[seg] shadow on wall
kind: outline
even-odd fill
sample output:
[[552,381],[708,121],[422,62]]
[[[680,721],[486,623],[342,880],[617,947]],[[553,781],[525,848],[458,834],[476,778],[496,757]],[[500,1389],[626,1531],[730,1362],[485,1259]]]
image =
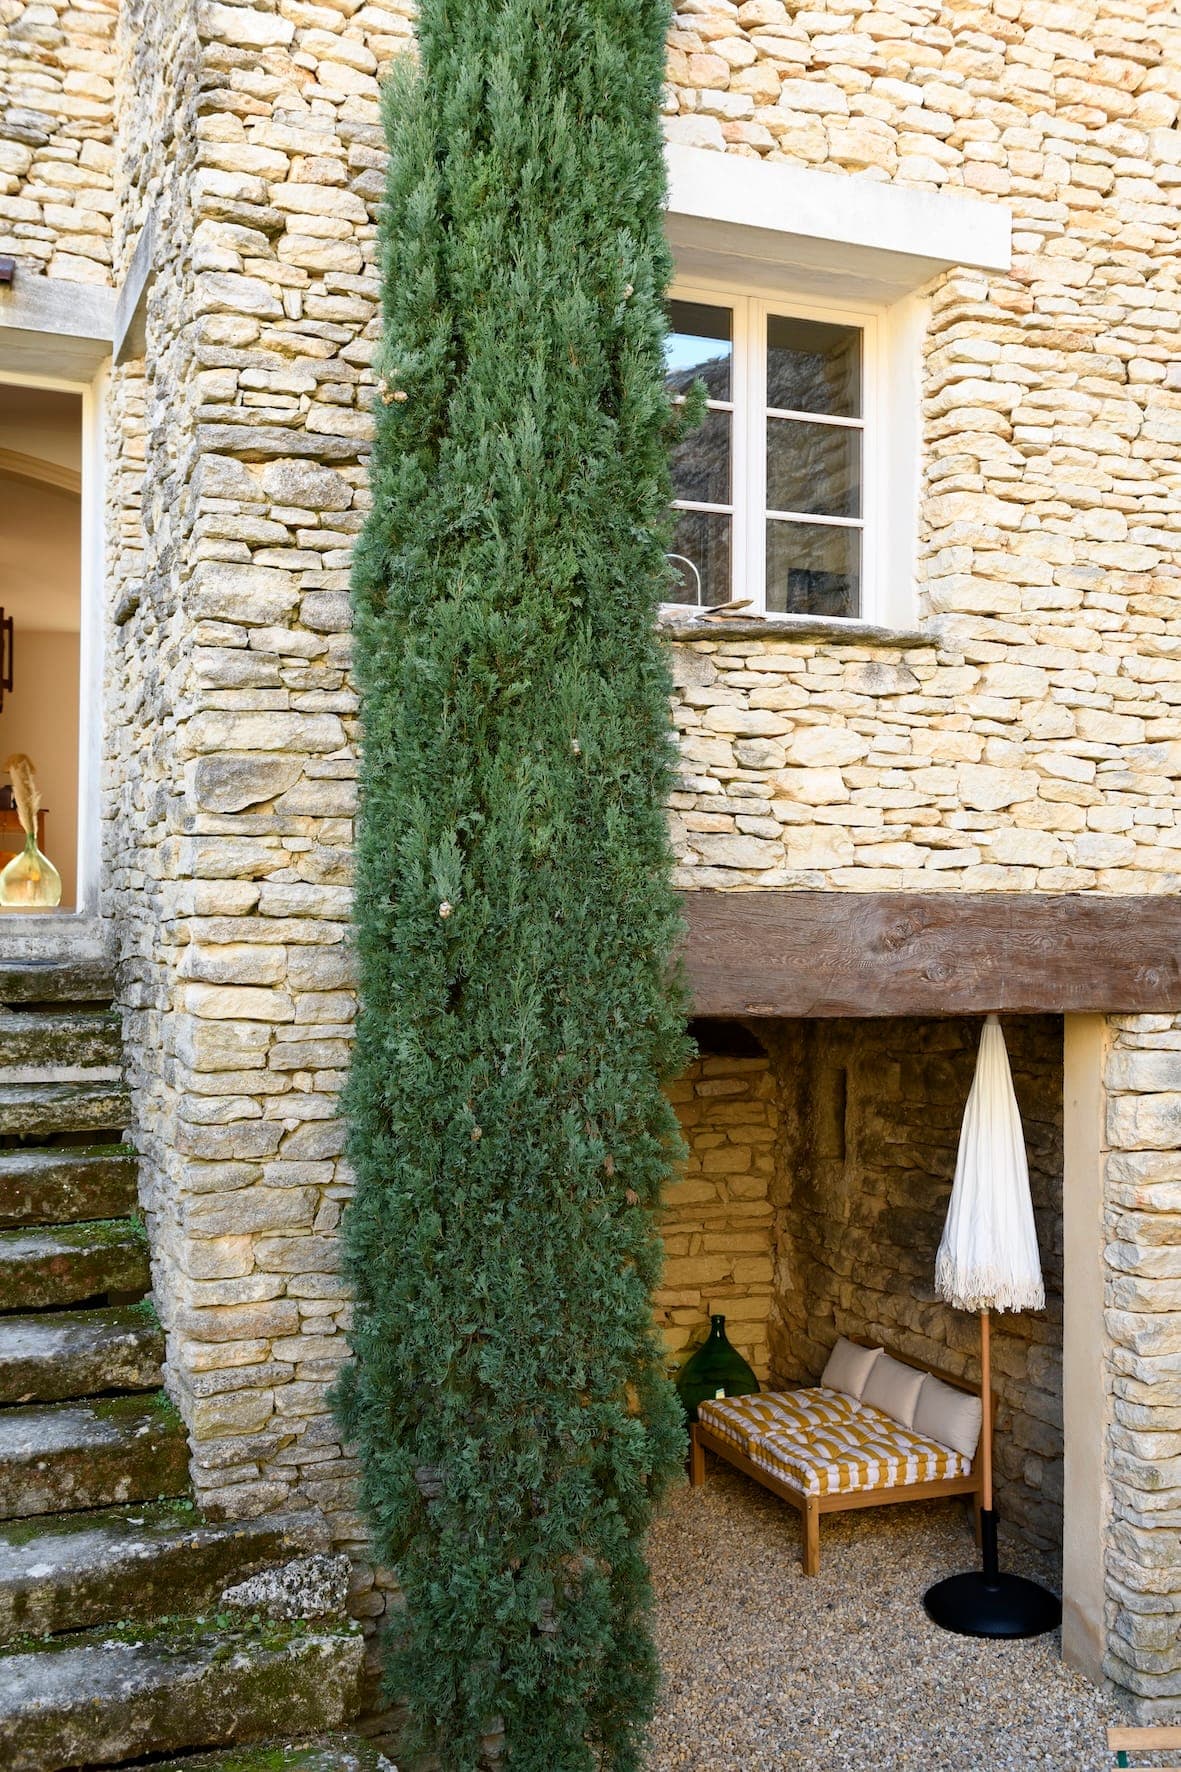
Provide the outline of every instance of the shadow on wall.
[[770,1062],[759,1041],[736,1023],[694,1023],[699,1057],[669,1090],[689,1153],[681,1179],[669,1189],[662,1228],[666,1259],[662,1285],[655,1298],[656,1317],[675,1368],[707,1337],[711,1312],[725,1314],[729,1339],[765,1383],[770,1373],[769,1327],[773,1294],[773,1230],[778,1112]]
[[[978,1376],[978,1320],[952,1310],[935,1296],[932,1271],[954,1173],[960,1125],[974,1069],[981,1024],[968,1019],[780,1022],[768,1033],[779,1109],[782,1204],[775,1216],[776,1293],[770,1333],[772,1372],[783,1384],[815,1382],[837,1334],[863,1336],[958,1375]],[[1004,1517],[1042,1547],[1060,1551],[1062,1514],[1062,1025],[1060,1017],[1005,1017],[1004,1029],[1024,1126],[1047,1297],[1045,1313],[995,1317],[993,1338],[998,1504]]]

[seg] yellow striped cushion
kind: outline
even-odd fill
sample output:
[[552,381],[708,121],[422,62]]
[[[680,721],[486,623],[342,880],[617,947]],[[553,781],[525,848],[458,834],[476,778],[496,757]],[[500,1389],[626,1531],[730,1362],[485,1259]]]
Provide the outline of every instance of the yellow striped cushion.
[[741,1450],[752,1462],[807,1495],[821,1496],[954,1478],[969,1473],[972,1463],[957,1452],[914,1433],[877,1408],[823,1387],[784,1393],[761,1393],[744,1398],[707,1400],[698,1407],[701,1421]]

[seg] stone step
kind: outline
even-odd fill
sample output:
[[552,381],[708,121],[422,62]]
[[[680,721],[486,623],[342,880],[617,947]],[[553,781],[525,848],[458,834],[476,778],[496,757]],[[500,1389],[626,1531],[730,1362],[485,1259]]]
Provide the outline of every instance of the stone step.
[[214,1607],[224,1588],[270,1566],[329,1548],[329,1530],[322,1516],[314,1512],[219,1524],[202,1523],[191,1503],[182,1501],[46,1519],[32,1535],[27,1523],[0,1528],[0,1644],[19,1634],[38,1636],[87,1629],[102,1623],[201,1613]]
[[355,1625],[300,1627],[269,1624],[257,1629],[231,1633],[176,1626],[133,1634],[128,1640],[98,1632],[0,1656],[0,1763],[7,1772],[61,1772],[67,1768],[113,1766],[143,1757],[245,1742],[323,1734],[351,1720],[357,1705],[364,1641]]
[[122,1219],[51,1227],[30,1227],[0,1232],[0,1303],[6,1310],[24,1310],[66,1305],[113,1292],[146,1292],[150,1283],[148,1247],[142,1230],[131,1220]]
[[151,1772],[398,1772],[392,1762],[372,1743],[352,1734],[309,1742],[284,1740],[154,1763]]
[[159,1386],[165,1339],[153,1312],[141,1306],[124,1306],[84,1311],[0,1316],[0,1405],[84,1398],[106,1392],[154,1390]]
[[0,1410],[0,1519],[24,1518],[62,1511],[91,1510],[188,1492],[188,1442],[181,1420],[164,1398],[158,1395],[148,1400],[138,1396]]
[[120,1066],[122,1061],[121,1017],[117,1011],[100,1007],[36,1011],[0,1011],[0,1067],[71,1067]]
[[112,967],[107,960],[90,956],[80,957],[67,961],[53,960],[37,961],[28,959],[0,964],[0,1003],[109,1003],[116,993]]
[[137,1191],[137,1156],[129,1146],[113,1143],[38,1149],[0,1150],[0,1229],[18,1225],[45,1225],[122,1217],[135,1207]]
[[23,1083],[0,1087],[0,1135],[45,1137],[60,1133],[80,1133],[109,1130],[120,1131],[128,1125],[131,1117],[130,1101],[126,1088],[118,1082],[63,1082],[59,1083]]

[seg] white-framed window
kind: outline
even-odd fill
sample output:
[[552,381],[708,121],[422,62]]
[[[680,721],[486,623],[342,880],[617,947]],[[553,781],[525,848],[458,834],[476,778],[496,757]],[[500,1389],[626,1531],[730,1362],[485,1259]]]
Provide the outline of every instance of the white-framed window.
[[675,529],[671,559],[679,574],[669,602],[710,608],[733,601],[768,617],[817,616],[872,619],[879,614],[881,538],[878,533],[882,417],[879,315],[874,311],[678,282],[669,296],[668,384],[675,401],[700,377],[709,393],[706,417],[673,451]]

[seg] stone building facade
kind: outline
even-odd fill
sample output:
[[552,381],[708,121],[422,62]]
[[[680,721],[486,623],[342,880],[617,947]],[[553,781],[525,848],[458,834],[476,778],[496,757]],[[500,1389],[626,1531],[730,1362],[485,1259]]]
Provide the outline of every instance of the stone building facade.
[[[326,1391],[345,1354],[349,1303],[337,1271],[337,1228],[350,1185],[337,1106],[355,1007],[347,937],[357,725],[349,668],[348,558],[363,516],[377,341],[376,217],[382,186],[379,79],[414,42],[410,0],[7,0],[0,12],[0,251],[18,262],[11,292],[0,291],[0,368],[53,378],[54,338],[89,341],[94,455],[103,562],[91,616],[102,675],[91,724],[102,871],[70,939],[103,942],[116,957],[157,1297],[167,1333],[167,1385],[188,1426],[198,1499],[232,1518],[310,1503],[358,1556],[357,1610],[381,1611]],[[733,280],[753,261],[785,292],[802,264],[813,308],[854,281],[900,355],[883,370],[906,469],[888,543],[895,588],[875,619],[667,619],[683,771],[669,811],[685,890],[1175,895],[1181,885],[1181,556],[1177,242],[1181,39],[1159,0],[1009,0],[798,6],[785,0],[680,0],[670,37],[666,119],[677,192],[727,173],[772,196],[754,221],[727,196],[715,221]],[[1114,1014],[1090,1034],[1099,1301],[1090,1309],[1101,1403],[1088,1470],[1102,1542],[1075,1657],[1125,1684],[1154,1712],[1181,1704],[1181,1427],[1175,1294],[1181,1281],[1181,1001],[1175,1014]],[[710,1056],[676,1089],[691,1144],[690,1172],[671,1197],[664,1313],[675,1350],[719,1290],[759,1369],[811,1376],[826,1292],[814,1250],[801,1315],[781,1281],[809,1235],[773,1154],[797,1114],[783,1071],[799,1029],[777,1028],[762,1060]],[[1050,1537],[1056,1465],[1055,1345],[1029,1330],[1011,1406],[1026,1428],[1030,1528]],[[701,284],[713,222],[690,197],[672,234],[687,282]],[[932,240],[1006,234],[1003,252],[884,239],[878,215],[918,218]],[[812,178],[849,219],[847,240],[806,217]]]

